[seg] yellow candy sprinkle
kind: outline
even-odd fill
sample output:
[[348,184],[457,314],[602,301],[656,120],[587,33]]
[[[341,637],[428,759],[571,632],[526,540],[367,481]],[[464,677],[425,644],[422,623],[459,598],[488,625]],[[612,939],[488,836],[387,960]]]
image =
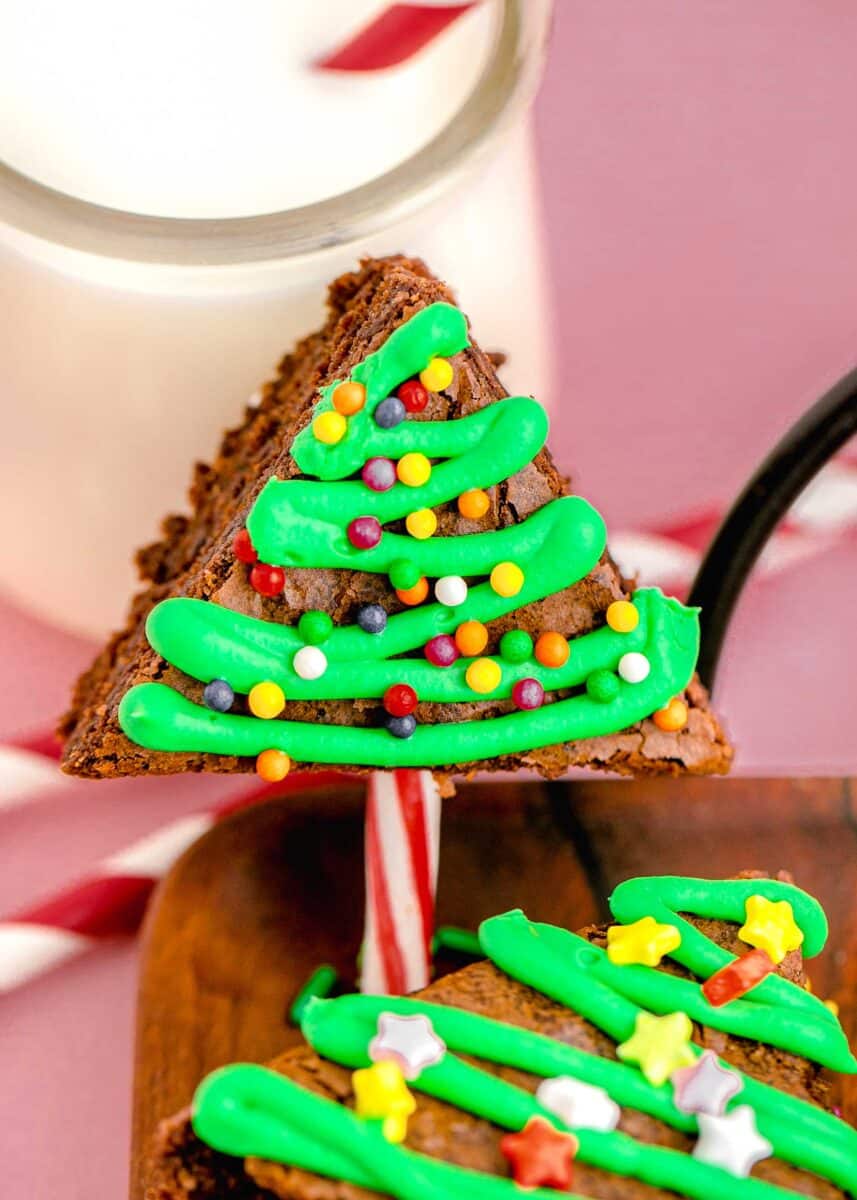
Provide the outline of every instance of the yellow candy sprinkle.
[[448,387],[452,381],[454,373],[453,369],[449,361],[443,358],[436,357],[431,359],[428,365],[419,375],[420,381],[427,391],[437,393]]
[[424,485],[429,479],[431,475],[431,463],[426,456],[418,452],[411,452],[401,457],[396,466],[396,473],[399,480],[408,487],[418,487]]
[[285,696],[281,687],[272,681],[265,681],[254,686],[251,690],[248,697],[248,704],[251,712],[254,716],[264,719],[274,719],[282,712],[285,705]]
[[423,540],[430,538],[437,530],[437,517],[431,509],[426,508],[414,512],[408,515],[405,522],[408,533],[416,539]]
[[823,1001],[824,1004],[834,1016],[838,1017],[840,1012],[840,1005],[833,999],[827,999]]
[[355,1071],[352,1076],[352,1083],[355,1095],[357,1115],[365,1119],[382,1121],[382,1133],[386,1140],[394,1144],[401,1143],[406,1136],[408,1119],[416,1109],[416,1103],[405,1082],[404,1076],[399,1066],[391,1060],[382,1060],[369,1067]]
[[490,575],[490,584],[495,592],[504,597],[511,597],[517,595],[523,586],[524,580],[524,572],[513,562],[503,562],[494,567]]
[[607,931],[607,956],[611,962],[618,965],[640,964],[655,968],[660,964],[662,957],[678,947],[681,941],[680,931],[674,925],[658,923],[652,916],[646,916],[631,924],[610,926]]
[[662,1085],[679,1068],[692,1065],[696,1062],[696,1056],[690,1045],[692,1023],[685,1013],[679,1011],[662,1017],[641,1011],[636,1018],[634,1035],[625,1042],[617,1046],[616,1053],[621,1060],[637,1063],[647,1079],[656,1086]]
[[291,766],[291,760],[288,755],[276,749],[268,749],[259,754],[256,761],[256,769],[259,776],[263,781],[270,783],[281,782],[289,773]]
[[478,658],[468,666],[465,676],[468,686],[474,691],[480,693],[487,693],[496,689],[501,682],[502,672],[499,664],[492,659],[486,658]]
[[738,931],[738,937],[747,944],[764,950],[776,965],[782,962],[787,953],[798,948],[803,942],[805,936],[794,920],[792,905],[787,900],[773,902],[761,895],[753,895],[746,900],[746,922]]
[[611,602],[606,612],[606,619],[608,626],[616,632],[625,633],[632,632],[639,623],[639,611],[632,602],[623,600]]
[[345,435],[347,428],[346,417],[336,410],[323,412],[315,418],[312,425],[313,433],[317,440],[323,443],[332,445],[340,442]]

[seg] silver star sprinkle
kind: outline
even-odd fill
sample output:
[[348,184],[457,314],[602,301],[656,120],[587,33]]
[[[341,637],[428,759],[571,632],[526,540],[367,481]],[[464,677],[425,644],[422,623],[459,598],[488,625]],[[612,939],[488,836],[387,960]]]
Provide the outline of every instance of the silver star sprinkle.
[[720,1065],[715,1054],[706,1049],[693,1066],[678,1069],[671,1075],[674,1091],[674,1104],[680,1111],[688,1114],[703,1113],[712,1116],[722,1116],[728,1102],[742,1090],[743,1083],[736,1073]]
[[610,1131],[616,1128],[620,1115],[619,1106],[612,1100],[605,1089],[578,1080],[569,1076],[560,1076],[544,1080],[537,1089],[536,1098],[542,1106],[570,1127]]
[[378,1019],[377,1033],[370,1043],[368,1050],[370,1058],[373,1062],[392,1060],[397,1063],[405,1077],[411,1080],[416,1079],[425,1068],[440,1062],[446,1050],[445,1043],[435,1034],[431,1020],[426,1015],[402,1016],[390,1013],[381,1013]]
[[740,1105],[725,1116],[711,1116],[703,1113],[698,1115],[699,1138],[693,1149],[693,1157],[703,1162],[720,1167],[740,1177],[747,1177],[754,1165],[772,1154],[772,1145],[758,1133],[753,1109],[748,1105]]

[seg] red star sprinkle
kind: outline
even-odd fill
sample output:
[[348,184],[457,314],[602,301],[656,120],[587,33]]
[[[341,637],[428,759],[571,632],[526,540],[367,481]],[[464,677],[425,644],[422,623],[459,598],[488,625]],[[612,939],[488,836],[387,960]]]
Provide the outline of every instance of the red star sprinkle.
[[534,1116],[529,1119],[522,1132],[503,1136],[500,1145],[501,1151],[511,1164],[513,1178],[518,1185],[529,1188],[546,1187],[567,1191],[572,1187],[572,1162],[578,1150],[578,1139],[569,1133],[561,1132],[543,1117]]

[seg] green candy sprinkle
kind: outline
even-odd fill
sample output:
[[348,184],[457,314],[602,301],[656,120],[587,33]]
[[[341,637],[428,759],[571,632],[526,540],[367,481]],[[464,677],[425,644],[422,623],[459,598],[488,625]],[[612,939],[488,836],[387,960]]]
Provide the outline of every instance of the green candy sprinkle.
[[410,560],[397,560],[390,566],[389,579],[394,589],[407,591],[416,586],[422,576],[417,564]]
[[316,610],[306,612],[300,617],[298,625],[298,634],[307,645],[320,645],[327,641],[333,632],[334,626],[332,618],[325,612]]
[[620,682],[617,676],[612,671],[605,669],[593,671],[586,680],[586,692],[596,702],[607,704],[612,703],[618,696],[620,689]]
[[521,629],[507,631],[500,639],[500,655],[509,663],[522,663],[531,657],[533,650],[533,640],[527,632]]

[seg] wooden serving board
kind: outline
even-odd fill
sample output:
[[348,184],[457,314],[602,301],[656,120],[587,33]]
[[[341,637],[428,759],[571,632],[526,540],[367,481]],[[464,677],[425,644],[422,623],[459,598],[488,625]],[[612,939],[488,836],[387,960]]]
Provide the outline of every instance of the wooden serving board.
[[[534,918],[576,927],[607,916],[606,897],[617,882],[631,875],[665,873],[725,877],[747,867],[792,870],[798,883],[819,898],[830,915],[830,947],[811,967],[815,992],[836,999],[848,1034],[857,1035],[857,790],[849,780],[732,780],[558,783],[491,783],[466,785],[444,807],[438,904],[439,921],[474,928],[482,918],[518,906]],[[362,787],[339,788],[276,800],[236,813],[190,849],[163,882],[150,910],[144,934],[138,1013],[131,1198],[142,1200],[145,1189],[145,1149],[157,1121],[187,1104],[203,1074],[231,1060],[266,1060],[300,1038],[287,1022],[287,1008],[313,968],[326,960],[351,979],[362,930]],[[857,1080],[850,1080],[843,1098],[847,1117],[857,1122]]]

